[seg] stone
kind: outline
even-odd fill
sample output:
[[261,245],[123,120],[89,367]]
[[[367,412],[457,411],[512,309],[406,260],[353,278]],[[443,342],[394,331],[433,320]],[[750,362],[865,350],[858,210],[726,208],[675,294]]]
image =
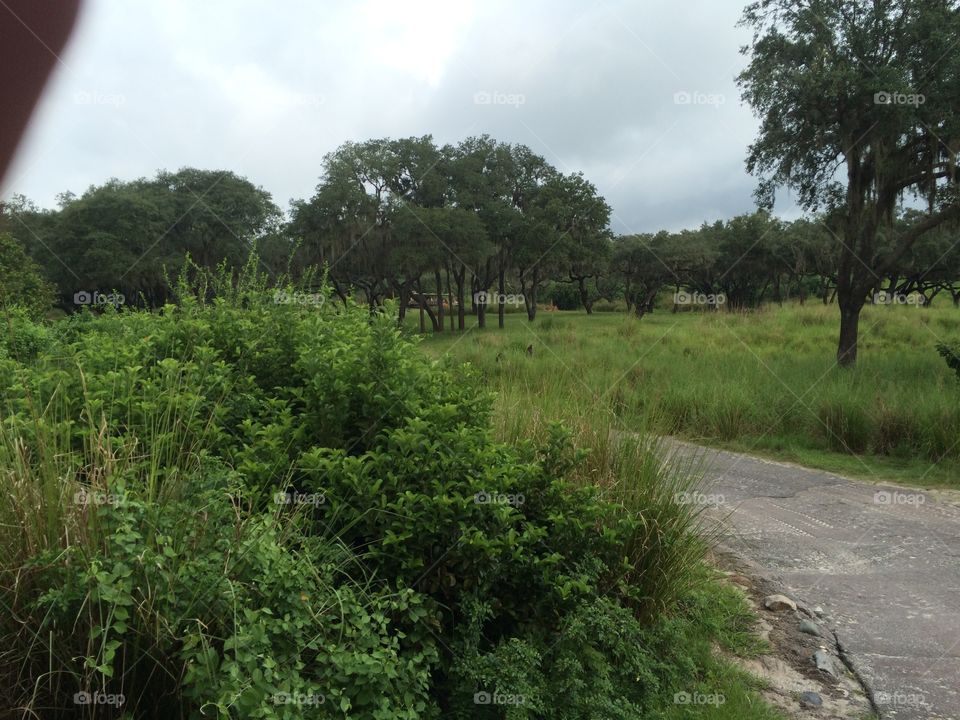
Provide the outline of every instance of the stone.
[[814,654],[813,659],[818,669],[834,677],[838,676],[834,661],[830,654],[823,650],[817,650]]
[[824,613],[824,609],[820,606],[816,606],[813,610],[813,611],[818,617],[822,617]]
[[821,707],[823,703],[821,696],[818,693],[810,691],[805,691],[800,696],[799,700],[802,707],[812,709]]
[[818,624],[808,619],[805,619],[800,621],[799,627],[800,631],[806,634],[821,637],[822,633]]
[[768,610],[777,611],[791,610],[796,611],[797,607],[795,602],[786,596],[778,594],[767,596],[764,600],[764,605]]

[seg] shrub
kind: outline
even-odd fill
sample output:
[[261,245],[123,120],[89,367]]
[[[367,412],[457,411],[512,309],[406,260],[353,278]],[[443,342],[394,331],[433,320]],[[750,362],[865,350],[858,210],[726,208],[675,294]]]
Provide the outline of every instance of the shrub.
[[955,372],[960,380],[960,347],[944,343],[937,344],[937,352],[943,357],[949,368]]
[[[414,718],[497,716],[502,707],[474,703],[477,692],[524,696],[510,717],[649,717],[671,680],[656,633],[688,590],[685,570],[698,564],[704,544],[692,531],[695,513],[677,503],[654,451],[631,442],[609,466],[630,481],[613,488],[571,482],[587,459],[557,426],[539,440],[505,445],[491,439],[490,397],[474,381],[420,355],[389,318],[370,315],[365,307],[279,305],[256,273],[235,288],[212,276],[157,314],[134,310],[70,320],[34,359],[3,361],[5,423],[0,428],[0,489],[12,502],[0,510],[0,602],[7,611],[0,622],[0,680],[21,709],[48,717],[299,717]],[[74,704],[78,691],[126,697],[120,708]],[[284,702],[290,698],[311,701],[309,709]]]

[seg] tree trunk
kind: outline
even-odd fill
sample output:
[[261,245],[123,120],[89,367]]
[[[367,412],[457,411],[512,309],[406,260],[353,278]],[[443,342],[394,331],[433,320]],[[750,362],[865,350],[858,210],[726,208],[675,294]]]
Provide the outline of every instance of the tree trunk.
[[498,299],[498,328],[503,329],[505,325],[505,303],[503,302],[505,295],[505,270],[502,261],[500,264],[498,278],[498,290],[499,294]]
[[450,328],[451,333],[455,330],[454,322],[453,309],[454,305],[450,279],[450,269],[448,264],[445,270],[447,292]]
[[634,313],[637,319],[641,319],[646,313],[647,309],[647,305],[641,300],[642,299],[638,297],[634,299],[633,305],[634,309]]
[[436,332],[443,332],[444,328],[443,305],[444,300],[443,295],[443,288],[440,269],[436,267],[435,272],[435,281],[437,297],[437,321]]
[[862,307],[862,302],[859,306],[856,302],[849,301],[841,305],[841,317],[839,338],[837,354],[837,363],[842,367],[853,367],[856,363],[860,312]]
[[410,293],[410,289],[406,282],[400,285],[399,292],[398,291],[399,299],[398,323],[401,327],[403,325],[406,315],[409,302]]
[[425,298],[423,308],[428,318],[430,319],[432,328],[434,332],[439,332],[440,324],[439,324],[437,315],[429,305]]
[[461,332],[465,330],[465,283],[466,267],[461,264],[459,273],[454,272],[454,277],[457,288],[458,312],[458,328]]
[[586,284],[586,278],[580,277],[578,280],[578,285],[581,303],[588,315],[592,314],[592,308],[593,302],[589,297],[589,293]]
[[424,300],[422,291],[418,290],[417,294],[418,298],[419,312],[419,328],[421,334],[425,334],[426,330],[425,325]]
[[534,267],[529,289],[524,288],[524,300],[528,317],[528,321],[533,322],[536,316],[537,308],[536,302],[537,298],[537,288],[539,281],[539,269]]

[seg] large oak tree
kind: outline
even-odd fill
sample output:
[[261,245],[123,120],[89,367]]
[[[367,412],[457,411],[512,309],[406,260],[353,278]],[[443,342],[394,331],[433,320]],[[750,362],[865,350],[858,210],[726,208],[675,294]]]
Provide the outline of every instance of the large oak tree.
[[[960,148],[960,118],[955,114],[960,101],[960,17],[956,2],[945,0],[759,0],[746,7],[743,23],[754,29],[753,41],[744,51],[751,60],[739,79],[745,98],[761,118],[759,136],[748,152],[747,168],[762,177],[758,195],[764,205],[771,206],[776,188],[786,186],[798,192],[800,203],[809,208],[828,207],[842,214],[835,241],[840,244],[837,289],[841,318],[837,360],[843,366],[856,362],[860,312],[868,297],[923,233],[959,216],[955,151]],[[881,252],[877,242],[883,228],[893,229],[896,211],[905,200],[924,205],[926,209],[907,227],[898,228],[892,249]]]

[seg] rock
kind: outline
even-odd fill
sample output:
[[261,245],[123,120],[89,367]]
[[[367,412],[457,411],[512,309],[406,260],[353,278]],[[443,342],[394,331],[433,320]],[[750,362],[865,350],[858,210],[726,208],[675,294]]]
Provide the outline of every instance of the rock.
[[823,703],[821,696],[818,693],[809,691],[805,691],[800,696],[799,700],[802,707],[812,709],[821,707]]
[[838,676],[834,661],[830,654],[823,650],[817,650],[814,654],[813,659],[818,669],[834,677]]
[[786,596],[778,594],[767,596],[764,600],[764,605],[768,610],[777,611],[791,610],[796,611],[797,607],[795,602]]
[[813,611],[818,617],[822,617],[824,613],[824,609],[820,606],[816,606],[813,610]]
[[735,574],[728,577],[729,581],[733,583],[746,588],[750,588],[752,585],[751,581],[746,577],[739,574]]
[[818,624],[810,620],[805,619],[800,621],[799,627],[800,631],[807,634],[819,637],[822,636],[821,630]]

